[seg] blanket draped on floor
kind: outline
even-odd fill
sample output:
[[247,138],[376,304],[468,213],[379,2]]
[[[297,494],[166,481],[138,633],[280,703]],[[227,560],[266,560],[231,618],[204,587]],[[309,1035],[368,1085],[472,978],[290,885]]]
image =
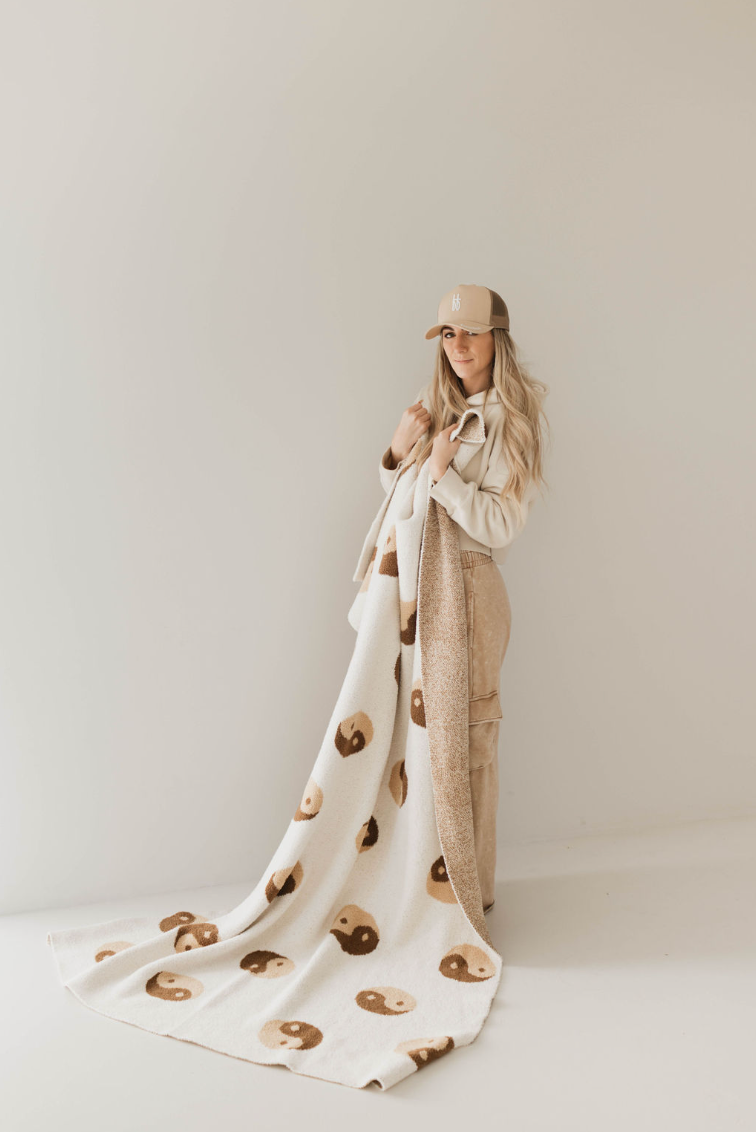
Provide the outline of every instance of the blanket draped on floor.
[[[428,494],[428,461],[421,470],[403,460],[366,537],[353,580],[363,582],[347,616],[357,633],[354,651],[326,733],[299,804],[264,874],[243,902],[223,913],[167,909],[163,917],[119,919],[47,934],[61,981],[87,1006],[112,1018],[259,1064],[284,1065],[294,1072],[362,1089],[375,1081],[383,1090],[477,1036],[487,1017],[501,977],[502,961],[487,932],[476,867],[468,768],[468,669],[465,601],[457,529],[444,508]],[[486,437],[482,414],[468,408],[452,434],[463,440],[452,463],[459,471]]]

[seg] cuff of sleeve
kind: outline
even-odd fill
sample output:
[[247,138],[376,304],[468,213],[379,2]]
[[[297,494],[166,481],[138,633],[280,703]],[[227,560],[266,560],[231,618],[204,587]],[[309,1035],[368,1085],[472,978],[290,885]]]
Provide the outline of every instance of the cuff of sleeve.
[[387,449],[382,455],[379,467],[379,474],[381,483],[385,491],[388,491],[393,481],[397,469],[399,465],[394,463],[391,454],[391,446],[389,445]]
[[450,515],[465,499],[465,482],[450,464],[442,477],[431,486],[429,494],[444,506]]
[[398,464],[394,462],[391,452],[391,448],[390,444],[382,456],[381,463],[384,468],[388,470],[396,470]]

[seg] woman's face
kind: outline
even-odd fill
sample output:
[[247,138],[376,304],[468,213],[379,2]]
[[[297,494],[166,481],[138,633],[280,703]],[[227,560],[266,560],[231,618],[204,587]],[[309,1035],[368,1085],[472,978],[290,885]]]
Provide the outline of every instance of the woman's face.
[[440,331],[445,352],[452,368],[469,392],[476,392],[486,387],[490,382],[495,351],[494,335],[491,330],[484,333],[471,333],[458,326],[447,325]]

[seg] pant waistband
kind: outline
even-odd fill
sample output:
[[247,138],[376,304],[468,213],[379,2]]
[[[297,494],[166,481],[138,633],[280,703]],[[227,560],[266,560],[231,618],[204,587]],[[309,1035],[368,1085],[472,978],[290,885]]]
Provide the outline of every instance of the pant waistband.
[[492,556],[485,552],[467,549],[460,550],[462,568],[486,563],[492,561]]

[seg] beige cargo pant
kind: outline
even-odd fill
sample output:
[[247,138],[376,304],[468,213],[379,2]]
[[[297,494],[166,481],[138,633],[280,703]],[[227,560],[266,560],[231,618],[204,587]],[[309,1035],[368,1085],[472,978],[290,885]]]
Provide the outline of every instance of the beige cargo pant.
[[507,590],[499,567],[487,553],[462,549],[461,559],[466,601],[468,645],[469,707],[469,774],[477,867],[484,911],[493,905],[495,893],[496,844],[496,819],[499,791],[498,742],[502,712],[500,704],[500,673],[510,636],[511,610]]

